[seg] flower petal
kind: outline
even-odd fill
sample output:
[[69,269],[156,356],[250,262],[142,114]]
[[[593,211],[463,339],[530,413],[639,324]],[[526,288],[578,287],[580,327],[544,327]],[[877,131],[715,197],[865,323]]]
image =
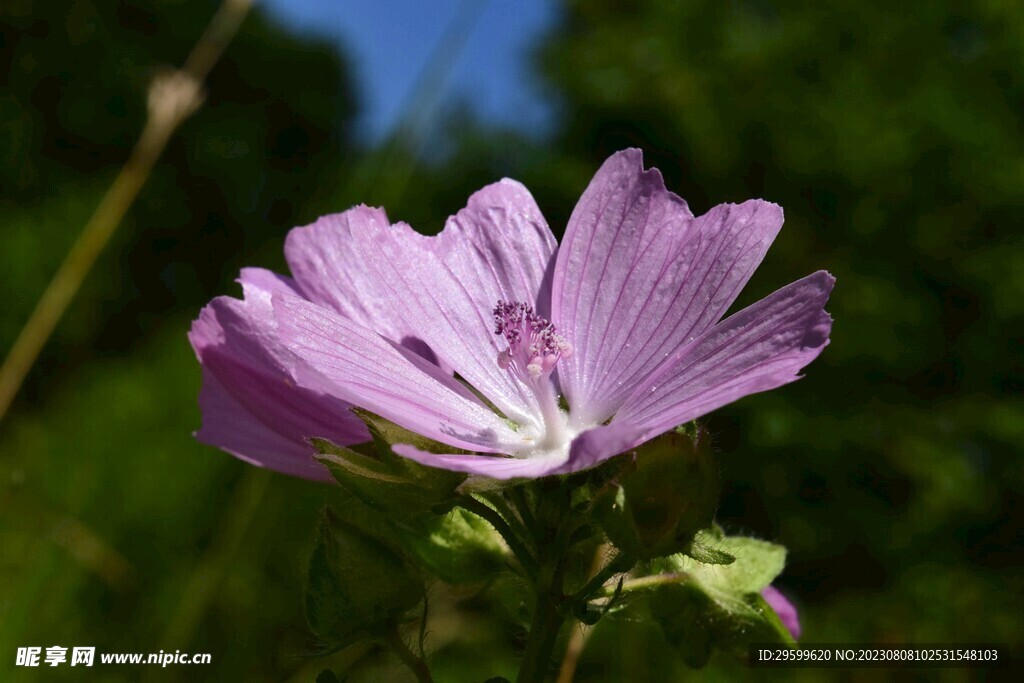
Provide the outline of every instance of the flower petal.
[[690,222],[674,255],[664,261],[657,284],[645,283],[642,277],[633,277],[644,298],[628,302],[610,314],[617,320],[609,328],[594,364],[596,384],[588,390],[598,397],[603,408],[596,417],[601,421],[615,413],[632,390],[644,382],[664,359],[714,326],[736,298],[760,262],[783,223],[782,209],[776,205],[753,199],[740,205],[720,205]]
[[787,286],[721,322],[669,358],[648,380],[628,397],[612,424],[620,420],[646,428],[648,438],[691,420],[747,395],[771,389],[798,379],[797,373],[817,356],[828,342],[832,319],[823,309],[835,280],[826,271],[819,271]]
[[[313,480],[327,481],[331,478],[329,472],[312,457],[313,449],[299,437],[291,438],[276,431],[263,422],[227,390],[214,374],[204,367],[202,389],[199,396],[199,403],[203,419],[202,427],[194,433],[195,438],[205,444],[219,448],[249,463],[287,474]],[[297,431],[291,437],[297,437],[302,431]]]
[[390,339],[400,342],[409,335],[408,328],[394,312],[368,272],[365,263],[354,251],[353,231],[372,226],[387,228],[390,224],[382,210],[363,206],[357,206],[345,212],[322,217],[310,225],[293,229],[288,233],[285,243],[286,260],[301,290],[300,296],[335,312]]
[[427,466],[485,476],[502,480],[518,478],[532,478],[571,473],[587,469],[628,450],[642,440],[643,429],[621,422],[602,426],[583,433],[572,442],[566,457],[509,458],[475,455],[438,454],[427,452],[407,444],[394,445],[393,450],[398,454]]
[[779,617],[782,623],[790,633],[794,640],[798,640],[802,631],[799,619],[798,611],[791,601],[777,589],[773,586],[768,586],[762,590],[761,595]]
[[453,471],[485,476],[496,479],[504,480],[520,478],[536,478],[551,474],[550,470],[560,464],[557,460],[554,464],[543,458],[519,458],[478,455],[437,454],[425,451],[408,444],[398,444],[393,447],[395,453],[426,466]]
[[228,297],[218,297],[202,310],[188,335],[203,369],[203,386],[200,396],[203,424],[196,436],[200,441],[223,449],[250,462],[290,474],[315,479],[327,479],[323,470],[312,457],[314,451],[304,439],[317,436],[345,445],[368,441],[368,430],[350,411],[351,405],[325,393],[327,383],[277,342],[270,307],[270,293],[254,284],[261,278],[243,272],[244,301]]
[[644,429],[625,420],[618,420],[610,424],[597,427],[586,431],[576,437],[571,444],[569,457],[565,464],[553,473],[566,474],[591,468],[617,455],[627,452],[644,440]]
[[429,438],[460,448],[491,452],[502,451],[516,442],[516,434],[509,426],[458,382],[440,369],[399,345],[389,341],[374,332],[313,303],[285,294],[274,294],[273,309],[282,343],[332,383],[331,391],[335,395]]
[[306,298],[300,289],[298,284],[294,279],[263,268],[250,267],[241,269],[240,275],[237,281],[244,286],[248,285],[256,289],[271,292],[279,291]]
[[402,223],[389,227],[379,222],[367,223],[355,231],[360,257],[374,273],[380,289],[389,289],[389,300],[396,314],[430,346],[438,356],[513,421],[536,427],[537,399],[508,372],[499,367],[496,358],[503,348],[493,330],[492,310],[499,299],[536,303],[556,244],[532,197],[522,185],[508,179],[479,190],[470,198],[468,206],[447,222],[444,232],[435,237],[424,237]]
[[561,333],[574,345],[574,356],[559,363],[559,379],[571,406],[574,425],[601,423],[617,411],[625,399],[668,355],[715,324],[738,295],[783,224],[779,206],[759,201],[720,206],[695,219],[682,199],[665,189],[660,173],[655,169],[644,171],[640,150],[627,150],[612,156],[600,169],[572,214],[559,255],[553,282],[553,318]]

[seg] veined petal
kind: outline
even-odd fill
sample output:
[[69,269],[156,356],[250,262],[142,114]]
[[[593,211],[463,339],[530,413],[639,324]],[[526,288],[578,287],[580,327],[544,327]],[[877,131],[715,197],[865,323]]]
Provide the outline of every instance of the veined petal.
[[365,261],[356,254],[353,232],[372,226],[385,229],[391,225],[381,209],[358,206],[342,213],[325,216],[310,225],[293,229],[288,233],[285,243],[285,257],[301,291],[295,293],[389,339],[415,347],[412,334],[401,318],[397,316],[368,270]]
[[715,207],[706,215],[694,219],[684,200],[667,190],[657,169],[644,170],[640,150],[627,150],[612,156],[600,169],[579,202],[569,222],[554,274],[553,320],[577,351],[572,359],[559,365],[559,379],[570,403],[575,425],[600,423],[616,412],[629,395],[674,351],[715,324],[743,288],[782,225],[782,209],[767,202],[756,201]]
[[313,303],[285,294],[274,294],[273,307],[282,343],[333,384],[331,390],[333,394],[427,437],[460,448],[489,452],[504,451],[517,440],[515,432],[500,418],[457,381],[438,368],[374,332]]
[[477,455],[437,454],[425,451],[408,444],[398,444],[393,447],[395,453],[430,467],[485,476],[502,480],[521,478],[537,478],[551,474],[551,470],[560,466],[561,462],[557,460],[553,463],[546,458],[520,458]]
[[263,268],[249,267],[241,269],[239,278],[237,280],[244,288],[247,286],[270,293],[278,291],[306,298],[298,284],[294,279]]
[[394,445],[393,450],[398,454],[427,466],[485,476],[502,480],[518,478],[535,478],[552,475],[567,474],[587,469],[628,450],[642,440],[643,429],[623,422],[619,422],[588,430],[574,439],[565,455],[548,457],[514,458],[474,455],[439,454],[427,452],[407,444]]
[[656,288],[668,254],[676,251],[683,229],[693,217],[684,201],[665,189],[660,173],[655,168],[644,172],[640,150],[627,150],[611,156],[601,167],[582,196],[569,220],[554,272],[552,292],[552,321],[574,347],[572,358],[561,361],[558,370],[559,381],[569,403],[573,420],[577,424],[598,424],[615,397],[598,395],[596,391],[608,369],[600,364],[603,347],[614,326],[629,325],[622,316],[631,316],[627,309],[641,294]]
[[291,475],[313,480],[327,481],[331,479],[329,472],[312,457],[314,451],[300,436],[305,429],[301,426],[288,437],[270,427],[233,396],[209,369],[204,366],[199,403],[203,421],[202,427],[193,434],[198,441],[221,449],[251,464]]
[[463,257],[462,265],[472,271],[462,274],[471,277],[474,283],[485,286],[505,299],[530,302],[541,315],[546,315],[550,305],[550,291],[545,289],[545,277],[557,247],[557,243],[532,195],[520,182],[504,179],[479,190],[470,197],[466,208],[449,218],[439,238],[443,245],[441,255],[453,255],[457,252]]
[[318,436],[346,445],[369,440],[369,434],[365,426],[350,411],[351,405],[326,393],[327,383],[278,343],[270,308],[270,293],[256,284],[261,278],[250,272],[242,275],[245,301],[223,296],[213,300],[193,324],[189,337],[203,370],[203,386],[200,396],[203,423],[196,435],[200,441],[221,448],[250,462],[290,474],[316,479],[325,479],[323,470],[312,457],[314,452],[305,437]]
[[628,397],[612,424],[620,420],[644,427],[649,438],[747,395],[771,389],[798,379],[797,373],[817,356],[828,342],[832,320],[823,309],[835,280],[826,271],[819,271],[781,289],[723,321],[674,354],[641,386]]
[[493,330],[492,311],[498,300],[535,302],[543,288],[546,270],[557,245],[529,192],[517,182],[505,180],[482,189],[471,197],[468,206],[447,222],[444,232],[433,238],[420,235],[404,224],[388,226],[378,221],[354,228],[359,256],[376,276],[378,288],[388,290],[390,303],[398,316],[428,344],[438,356],[513,421],[536,427],[537,405],[534,395],[496,362],[502,347]]
[[782,207],[758,199],[739,205],[719,205],[706,214],[692,220],[684,229],[680,246],[664,263],[653,286],[634,274],[640,294],[611,313],[617,322],[610,327],[595,363],[596,384],[590,390],[603,408],[596,417],[602,420],[612,415],[631,392],[645,381],[668,356],[714,326],[734,301],[757,267],[783,224]]

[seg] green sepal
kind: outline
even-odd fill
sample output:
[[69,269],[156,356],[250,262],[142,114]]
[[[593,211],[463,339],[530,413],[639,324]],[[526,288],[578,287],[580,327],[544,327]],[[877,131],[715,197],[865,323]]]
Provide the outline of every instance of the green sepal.
[[783,570],[786,552],[782,546],[751,538],[725,536],[717,526],[697,534],[694,547],[702,548],[696,554],[710,552],[733,558],[732,562],[708,564],[683,553],[651,562],[652,569],[679,578],[673,582],[657,584],[645,591],[649,611],[669,642],[673,644],[687,664],[696,667],[705,665],[714,649],[742,652],[747,645],[757,642],[793,644],[792,636],[760,594]]
[[623,551],[641,561],[680,552],[688,548],[699,530],[711,524],[718,501],[719,485],[707,431],[695,423],[662,435],[638,448],[632,466],[623,467],[618,480],[610,483],[594,502],[594,514],[611,541]]
[[434,453],[457,454],[466,454],[471,452],[441,443],[411,431],[387,419],[373,413],[354,406],[351,411],[366,424],[377,447],[382,459],[401,459],[390,449],[394,445],[400,443],[408,444],[425,451]]
[[405,546],[425,567],[444,581],[453,584],[473,583],[492,579],[504,566],[505,549],[500,536],[488,522],[460,507],[456,507],[443,516],[431,519],[423,528],[401,533]]
[[395,454],[392,448],[396,443],[408,444],[426,452],[446,454],[468,454],[472,452],[438,442],[404,428],[382,417],[354,406],[351,410],[367,425],[381,461],[387,463],[397,463],[421,485],[433,490],[449,492],[467,479],[466,474],[426,466]]
[[362,448],[362,452],[321,439],[314,438],[309,440],[317,452],[317,459],[329,469],[337,483],[350,494],[376,509],[403,519],[410,519],[450,508],[456,498],[456,489],[467,477],[463,474],[425,467],[390,452],[390,447],[375,449]]
[[328,647],[340,648],[361,640],[380,638],[396,625],[415,617],[410,611],[424,599],[424,583],[417,571],[406,562],[398,552],[381,540],[326,510],[320,525],[317,541],[309,563],[306,603],[307,619],[312,630]]

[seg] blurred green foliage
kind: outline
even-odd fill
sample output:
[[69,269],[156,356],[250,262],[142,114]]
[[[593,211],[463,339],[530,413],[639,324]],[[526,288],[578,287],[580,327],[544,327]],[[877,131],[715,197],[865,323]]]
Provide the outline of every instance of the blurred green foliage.
[[[215,651],[210,679],[280,680],[291,672],[320,670],[302,656],[312,649],[302,610],[302,589],[318,511],[325,499],[320,487],[251,470],[194,442],[190,434],[198,425],[196,361],[183,334],[200,306],[212,296],[227,291],[238,268],[265,249],[277,266],[284,226],[315,218],[317,196],[330,186],[346,151],[355,104],[347,70],[331,46],[289,36],[257,14],[250,16],[225,57],[212,73],[202,114],[185,123],[44,352],[0,432],[0,652],[27,645],[96,645],[100,651]],[[6,352],[40,293],[124,160],[143,124],[146,85],[155,72],[180,64],[209,21],[214,5],[196,0],[126,3],[79,0],[45,5],[14,0],[0,4],[0,113],[5,139],[0,167],[0,287],[5,296],[0,321],[0,347]],[[76,671],[63,667],[46,671],[18,671],[19,678],[75,678]],[[143,677],[140,670],[111,668],[97,673],[112,680]],[[12,680],[14,658],[2,656],[0,679]]]
[[[1019,394],[1024,383],[1024,239],[1017,214],[1024,203],[1024,17],[1014,3],[995,0],[898,6],[891,3],[702,2],[592,0],[567,3],[561,25],[539,45],[537,68],[560,112],[555,137],[539,145],[451,112],[442,154],[423,162],[401,136],[373,150],[354,143],[349,126],[356,105],[345,64],[327,46],[285,34],[255,13],[211,77],[207,103],[180,132],[45,352],[0,431],[0,673],[6,681],[16,646],[93,644],[105,651],[209,651],[215,664],[202,674],[217,680],[311,680],[325,664],[302,657],[313,649],[302,615],[302,576],[315,539],[317,511],[336,491],[256,471],[193,441],[199,373],[183,334],[205,299],[234,289],[230,282],[242,264],[282,268],[281,245],[286,228],[359,202],[385,205],[392,217],[435,232],[472,190],[505,174],[531,187],[557,234],[597,165],[612,151],[635,144],[699,214],[717,203],[762,196],[786,207],[786,226],[739,306],[819,267],[835,273],[832,344],[798,383],[718,411],[708,422],[725,490],[717,518],[730,533],[749,533],[787,546],[789,563],[780,585],[800,606],[806,640],[890,642],[976,641],[1024,645],[1024,620],[1020,618],[1024,416]],[[180,63],[209,17],[208,2],[48,2],[45,13],[25,0],[0,4],[0,125],[7,143],[0,151],[0,347],[5,350],[140,131],[145,83],[159,65]],[[514,673],[515,627],[490,615],[492,605],[478,594],[435,587],[431,636],[439,680],[475,681]],[[625,616],[598,625],[580,664],[577,681],[676,681],[688,675],[661,635]],[[362,680],[403,679],[406,673],[375,651],[343,652],[328,663],[338,671],[359,657],[367,663]],[[708,678],[750,678],[744,666],[717,657]],[[114,681],[146,673],[112,668],[95,672]],[[800,669],[790,679],[818,680],[827,672]],[[946,670],[950,680],[967,679],[967,671]],[[70,677],[66,667],[37,675]],[[189,679],[181,668],[160,677]]]
[[[558,187],[542,179],[557,174],[574,186],[541,207],[570,207],[575,189],[608,152],[637,145],[698,214],[719,202],[762,196],[785,207],[786,225],[738,307],[807,272],[826,267],[839,281],[828,308],[835,319],[832,343],[796,385],[719,410],[707,423],[718,446],[726,493],[717,517],[726,527],[770,538],[789,547],[789,565],[781,585],[800,606],[807,640],[887,642],[970,641],[1024,643],[1024,626],[1014,602],[1024,588],[1019,568],[1024,486],[1020,448],[1024,285],[1013,264],[1024,262],[1024,239],[1017,214],[1024,201],[1024,141],[1019,134],[1024,101],[1024,18],[1012,2],[931,3],[910,8],[882,2],[620,2],[572,2],[562,29],[542,48],[543,69],[561,97],[565,120],[551,174],[539,169],[530,187]],[[667,680],[661,647],[599,647],[587,652],[581,673],[621,667],[637,680]]]

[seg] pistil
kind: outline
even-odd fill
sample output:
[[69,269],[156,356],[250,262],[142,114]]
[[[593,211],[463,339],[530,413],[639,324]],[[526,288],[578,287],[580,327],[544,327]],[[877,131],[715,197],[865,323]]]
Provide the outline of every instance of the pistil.
[[566,414],[559,408],[555,389],[550,377],[559,359],[570,357],[573,351],[572,346],[558,333],[551,322],[535,313],[531,306],[520,302],[499,301],[493,310],[495,321],[495,334],[503,336],[508,344],[508,348],[500,352],[497,359],[499,366],[511,372],[530,389],[537,399],[544,425],[544,434],[536,446],[542,450],[549,450],[558,448],[567,442]]

